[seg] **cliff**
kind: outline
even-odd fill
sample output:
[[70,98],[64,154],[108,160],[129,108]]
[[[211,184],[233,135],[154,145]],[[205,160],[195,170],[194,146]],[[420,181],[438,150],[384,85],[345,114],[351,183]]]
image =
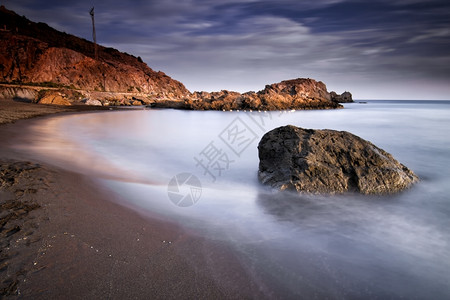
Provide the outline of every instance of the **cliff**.
[[24,83],[39,84],[50,83],[54,86],[65,86],[77,89],[94,91],[143,93],[155,99],[178,99],[189,95],[189,91],[179,82],[160,72],[155,72],[144,63],[141,59],[114,49],[98,45],[98,59],[95,59],[94,43],[56,30],[43,23],[36,23],[18,15],[2,6],[0,10],[0,61],[0,81],[8,83]]
[[343,106],[333,101],[324,84],[319,81],[301,78],[268,85],[262,91],[243,93],[224,91],[210,93],[206,92],[189,92],[184,85],[161,72],[155,72],[143,62],[141,58],[98,45],[98,57],[95,56],[95,47],[92,42],[56,30],[43,23],[35,23],[1,6],[0,15],[0,98],[20,98],[40,103],[66,105],[86,103],[101,105],[151,105],[159,107],[169,107],[200,110],[235,110],[240,109],[263,110],[312,109],[338,108]]
[[343,106],[332,101],[328,92],[325,83],[307,78],[299,78],[266,85],[265,89],[258,92],[252,92],[242,93],[227,91],[215,92],[211,93],[203,92],[196,92],[192,94],[190,98],[185,101],[183,108],[199,110],[235,110],[239,109],[248,110],[279,110],[302,109],[321,109],[340,108]]

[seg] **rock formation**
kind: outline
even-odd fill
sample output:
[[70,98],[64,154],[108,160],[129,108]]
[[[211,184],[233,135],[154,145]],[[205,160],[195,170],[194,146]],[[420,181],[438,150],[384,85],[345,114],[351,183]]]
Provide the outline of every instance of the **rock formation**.
[[418,180],[417,176],[409,169],[397,161],[388,153],[369,142],[348,132],[342,131],[304,129],[289,125],[274,129],[263,136],[258,146],[260,163],[259,168],[259,178],[261,182],[281,190],[293,190],[298,192],[330,194],[348,192],[359,192],[363,194],[386,194],[398,192],[408,187]]
[[339,96],[336,92],[332,91],[331,93],[330,91],[330,98],[333,102],[340,103],[350,103],[354,102],[352,98],[352,94],[350,92],[346,91],[340,95]]
[[0,99],[15,99],[21,101],[26,101],[30,102],[33,100],[35,100],[38,93],[38,89],[29,88],[18,86],[11,86],[5,85],[7,86],[0,86]]
[[139,59],[129,54],[120,52],[114,49],[98,46],[99,60],[95,60],[93,43],[75,36],[60,32],[42,23],[34,23],[1,6],[0,11],[0,24],[4,29],[0,33],[0,82],[44,84],[50,83],[54,86],[64,86],[76,89],[99,91],[144,93],[149,96],[158,99],[180,99],[187,96],[189,92],[182,83],[172,79],[163,73],[154,71]]
[[[341,108],[340,104],[332,101],[324,83],[310,79],[301,78],[268,85],[261,91],[243,93],[225,91],[209,93],[205,92],[190,93],[181,83],[160,72],[153,71],[138,57],[110,48],[98,46],[98,60],[95,56],[94,44],[86,40],[56,30],[43,23],[35,23],[0,6],[0,74],[0,82],[25,86],[31,91],[23,92],[24,86],[15,87],[0,85],[0,95],[9,95],[13,98],[20,98],[25,95],[31,97],[26,99],[34,102],[80,104],[81,99],[99,100],[104,105],[150,105],[158,107],[169,107],[200,110],[235,110],[240,109],[265,110],[316,109]],[[42,94],[37,92],[46,89],[53,89],[54,100],[46,99],[42,102]],[[64,101],[59,101],[58,93],[69,95]],[[70,97],[68,90],[74,90],[78,92],[75,98]]]
[[85,102],[86,105],[98,106],[102,106],[102,103],[98,100],[90,99],[86,99]]
[[338,108],[342,106],[331,103],[330,97],[325,84],[322,82],[311,79],[298,78],[298,79],[283,81],[279,83],[265,86],[265,89],[257,93],[257,95],[261,102],[270,110],[291,109],[296,109],[301,108],[305,109],[312,108],[310,109],[323,108]]
[[39,104],[45,104],[64,105],[71,105],[71,104],[63,94],[59,93],[50,92],[46,92],[44,96],[43,94],[38,101]]
[[265,89],[258,92],[249,92],[242,94],[236,92],[224,91],[211,93],[203,92],[195,92],[189,99],[185,101],[185,108],[190,109],[234,110],[238,109],[259,110],[277,110],[300,109],[320,109],[339,108],[343,106],[330,100],[330,95],[327,91],[325,83],[311,79],[299,78],[298,79],[288,80],[266,86]]

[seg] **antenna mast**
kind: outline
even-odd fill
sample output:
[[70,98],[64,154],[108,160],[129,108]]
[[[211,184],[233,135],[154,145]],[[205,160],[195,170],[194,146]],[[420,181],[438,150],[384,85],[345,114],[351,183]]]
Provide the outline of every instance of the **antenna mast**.
[[94,7],[92,7],[90,11],[90,13],[92,20],[93,32],[93,36],[95,51],[95,59],[98,60],[98,52],[97,48],[96,33],[95,29],[94,12]]

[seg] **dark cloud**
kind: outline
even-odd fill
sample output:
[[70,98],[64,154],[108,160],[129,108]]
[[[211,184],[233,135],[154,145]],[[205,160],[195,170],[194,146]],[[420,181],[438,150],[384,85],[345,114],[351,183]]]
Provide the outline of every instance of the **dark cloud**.
[[16,0],[3,2],[7,7],[36,21],[46,22],[58,29],[89,39],[91,35],[89,8],[95,4],[96,14],[97,34],[99,42],[142,57],[152,68],[163,71],[184,83],[191,90],[206,90],[229,89],[242,91],[262,89],[265,84],[296,77],[309,77],[324,81],[330,89],[352,91],[357,98],[447,98],[450,93],[450,2],[438,0],[421,1],[409,0],[390,0],[358,1],[320,0],[316,1],[296,0],[256,0],[240,1],[210,0],[118,1],[89,1]]

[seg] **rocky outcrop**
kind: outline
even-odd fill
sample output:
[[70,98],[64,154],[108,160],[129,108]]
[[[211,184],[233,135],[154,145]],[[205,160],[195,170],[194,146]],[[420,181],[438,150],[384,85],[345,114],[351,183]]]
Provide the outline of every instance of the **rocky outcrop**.
[[242,94],[224,90],[220,92],[206,93],[208,92],[197,92],[193,93],[189,100],[185,100],[185,108],[192,109],[235,110],[240,109],[247,110],[273,110],[308,109],[320,109],[339,108],[343,106],[330,100],[330,95],[327,91],[325,83],[311,79],[299,78],[298,79],[288,80],[266,86],[265,89],[258,92],[249,92]]
[[30,88],[26,88],[18,86],[10,86],[6,85],[4,86],[0,86],[0,99],[13,99],[21,101],[30,102],[34,101],[35,100],[38,93],[38,90]]
[[190,94],[183,84],[173,79],[161,72],[155,72],[139,59],[129,54],[120,52],[114,49],[98,46],[99,54],[97,60],[94,55],[94,43],[58,31],[42,23],[35,23],[17,15],[1,6],[0,13],[0,26],[7,29],[0,31],[0,82],[15,83],[13,82],[40,84],[51,83],[59,87],[63,86],[75,89],[112,92],[128,92],[143,93],[158,99],[178,99],[186,97]]
[[272,105],[276,106],[276,109],[282,108],[283,109],[288,109],[289,107],[296,108],[296,106],[300,106],[310,104],[313,106],[320,106],[319,102],[330,103],[330,97],[325,84],[320,81],[316,81],[312,79],[298,78],[299,79],[288,80],[278,83],[266,86],[264,90],[257,93],[262,102],[270,106]]
[[69,89],[62,89],[51,88],[47,89],[40,89],[36,94],[34,99],[32,99],[32,102],[40,104],[48,104],[69,106],[74,104],[77,105],[82,104],[83,94],[75,90]]
[[91,99],[85,99],[84,103],[87,105],[98,106],[102,106],[102,104],[99,100]]
[[350,92],[346,91],[340,95],[339,96],[336,92],[332,91],[331,93],[330,91],[330,98],[333,102],[340,103],[350,103],[354,102],[352,98],[352,94]]
[[397,161],[388,153],[369,142],[348,132],[342,131],[304,129],[289,125],[277,128],[265,134],[258,145],[260,162],[258,175],[261,182],[281,190],[293,190],[298,192],[331,194],[335,193],[354,192],[365,194],[384,194],[395,193],[410,186],[419,179],[412,171]]
[[38,102],[40,104],[47,104],[60,105],[64,105],[66,106],[71,105],[70,101],[67,100],[61,93],[57,92],[48,92],[39,99]]
[[[184,109],[205,110],[276,110],[341,108],[340,104],[332,101],[324,83],[310,79],[300,78],[269,85],[260,91],[243,93],[224,91],[210,93],[204,92],[191,93],[179,82],[160,72],[153,71],[138,57],[98,45],[98,58],[94,52],[94,44],[86,40],[56,30],[43,23],[32,22],[0,6],[0,71],[0,82],[38,87],[37,91],[48,88],[77,90],[83,97],[98,100],[104,105],[150,105],[158,107],[171,107]],[[78,98],[66,97],[69,102],[81,103]],[[36,96],[34,101],[41,101]]]

